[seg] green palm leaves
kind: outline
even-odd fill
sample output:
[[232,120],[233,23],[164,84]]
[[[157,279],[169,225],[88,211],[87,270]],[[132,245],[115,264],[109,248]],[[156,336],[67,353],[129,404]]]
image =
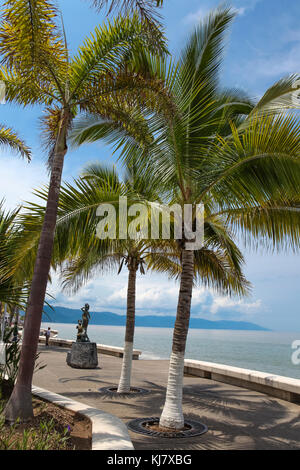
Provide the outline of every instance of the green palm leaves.
[[18,153],[22,157],[26,158],[29,162],[31,159],[31,152],[25,143],[12,129],[0,124],[0,146],[6,148],[10,148],[14,152]]
[[224,36],[235,15],[229,8],[219,8],[208,16],[190,37],[177,63],[167,65],[165,57],[154,61],[148,53],[143,56],[143,63],[166,82],[174,103],[174,111],[171,115],[142,112],[144,118],[143,132],[137,132],[138,126],[116,127],[116,123],[96,121],[94,117],[79,124],[71,136],[76,144],[96,140],[98,136],[109,141],[116,140],[115,148],[121,151],[120,159],[146,173],[151,175],[161,189],[160,200],[167,204],[203,204],[205,213],[204,225],[205,241],[203,248],[195,252],[187,250],[184,243],[176,247],[165,262],[163,255],[156,260],[156,268],[162,272],[168,271],[174,276],[180,276],[180,288],[166,401],[160,422],[161,426],[180,429],[184,423],[181,407],[183,361],[189,321],[193,282],[197,278],[209,286],[211,282],[224,292],[245,294],[249,287],[241,271],[243,256],[233,240],[233,234],[237,232],[258,243],[272,247],[288,247],[299,248],[299,198],[300,190],[299,155],[300,131],[298,117],[287,114],[285,110],[300,107],[294,96],[299,92],[299,83],[294,75],[278,82],[267,91],[260,101],[256,103],[239,91],[221,90],[219,73],[223,55]]
[[24,306],[24,301],[26,300],[27,290],[27,278],[25,273],[20,271],[16,273],[14,269],[14,253],[16,246],[16,239],[18,235],[18,226],[17,219],[18,211],[5,212],[3,208],[3,201],[0,204],[0,302],[13,306],[13,305]]
[[150,32],[160,36],[162,34],[161,29],[160,16],[156,8],[163,6],[163,0],[91,0],[93,6],[99,10],[104,7],[108,7],[107,13],[109,14],[118,8],[120,12],[126,15],[133,12],[138,12],[141,18],[145,23]]
[[[193,283],[201,282],[224,293],[245,295],[250,287],[242,272],[243,256],[234,240],[234,235],[241,232],[256,243],[277,247],[299,248],[300,132],[298,117],[289,115],[286,110],[298,107],[299,77],[292,75],[273,85],[258,102],[235,90],[222,90],[220,80],[225,35],[235,15],[230,8],[219,8],[204,20],[190,37],[177,62],[172,62],[167,55],[165,39],[152,15],[151,6],[161,6],[162,0],[116,0],[109,3],[111,8],[122,5],[127,11],[138,8],[132,15],[127,14],[96,28],[74,56],[70,55],[64,30],[57,8],[48,0],[18,0],[5,2],[0,33],[0,52],[3,58],[0,78],[5,84],[7,101],[24,105],[41,103],[45,108],[43,123],[44,138],[50,153],[51,177],[49,189],[38,193],[47,203],[46,210],[36,205],[30,206],[31,214],[23,217],[23,245],[17,266],[30,266],[30,253],[38,252],[34,270],[18,381],[6,411],[7,418],[14,420],[18,412],[25,419],[32,410],[20,409],[20,396],[27,390],[27,401],[31,400],[30,387],[33,370],[34,348],[24,346],[36,344],[50,265],[56,266],[67,260],[66,283],[76,289],[98,269],[103,270],[127,263],[130,273],[128,302],[131,321],[129,343],[133,343],[135,279],[137,267],[148,267],[180,279],[180,287],[169,385],[161,425],[180,429],[184,423],[180,405],[183,362],[190,312]],[[100,203],[110,203],[118,210],[119,196],[126,196],[130,202],[143,201],[149,210],[152,205],[191,204],[195,215],[198,203],[204,205],[204,246],[194,252],[186,247],[187,238],[178,244],[175,240],[124,240],[120,238],[100,240],[95,236],[96,210]],[[72,184],[65,184],[60,194],[60,185],[64,159],[70,138],[77,145],[102,139],[114,146],[127,166],[128,176],[121,181],[115,171],[94,165]],[[29,151],[16,135],[3,128],[0,132],[0,140],[28,157]],[[92,3],[99,7],[109,2],[100,0]]]
[[128,93],[128,84],[124,84],[125,70],[121,77],[120,70],[131,58],[136,51],[145,47],[153,53],[166,50],[164,40],[151,37],[144,29],[143,23],[136,14],[124,17],[118,16],[112,23],[108,22],[101,27],[97,27],[91,37],[86,39],[79,51],[73,58],[69,58],[65,39],[60,33],[58,12],[51,2],[46,1],[20,0],[16,2],[6,2],[0,36],[1,40],[0,51],[3,57],[3,63],[7,66],[1,70],[1,79],[5,82],[7,91],[7,100],[25,104],[37,102],[47,104],[69,105],[72,113],[76,112],[76,106],[87,110],[90,103],[98,102],[102,96],[102,104],[109,103],[112,93],[127,87]]
[[[134,57],[140,49],[146,49],[153,53],[164,52],[166,48],[164,39],[161,34],[155,37],[150,33],[145,21],[136,14],[116,18],[112,23],[108,22],[101,28],[96,28],[93,34],[84,43],[75,56],[70,57],[63,25],[59,27],[59,14],[52,2],[45,0],[18,0],[15,2],[9,1],[5,3],[0,31],[2,61],[3,67],[0,72],[0,78],[6,86],[6,101],[24,105],[33,104],[42,104],[46,111],[43,121],[44,140],[48,148],[51,173],[46,209],[39,242],[28,304],[26,328],[25,327],[18,380],[6,410],[6,417],[14,421],[18,415],[25,420],[32,416],[31,396],[30,391],[40,324],[53,248],[59,196],[64,159],[68,149],[67,141],[74,117],[82,110],[92,112],[96,106],[102,117],[115,117],[115,108],[119,109],[126,99],[136,102],[141,94],[145,102],[157,92],[157,83],[148,73],[143,75],[141,69],[134,69]],[[27,390],[26,406],[21,406],[17,395]],[[34,347],[26,348],[30,343]]]
[[[18,305],[26,299],[26,295],[25,281],[29,279],[22,273],[16,274],[13,260],[16,247],[16,242],[18,235],[18,226],[16,222],[18,211],[5,213],[3,206],[4,204],[2,200],[0,203],[0,302],[12,305]],[[0,146],[6,149],[8,148],[29,161],[31,160],[31,152],[23,140],[10,128],[0,124]]]

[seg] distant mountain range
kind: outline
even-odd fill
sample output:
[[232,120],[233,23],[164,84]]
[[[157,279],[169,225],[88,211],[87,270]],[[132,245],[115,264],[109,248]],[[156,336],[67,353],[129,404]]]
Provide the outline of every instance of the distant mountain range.
[[[240,321],[230,321],[226,320],[216,321],[212,321],[204,319],[191,317],[190,322],[190,328],[195,329],[213,329],[236,330],[270,331],[268,329],[253,323]],[[81,317],[82,312],[78,309],[72,309],[60,306],[55,306],[53,311],[49,306],[44,306],[43,322],[75,324]],[[136,315],[136,326],[148,327],[174,328],[175,317],[169,316],[158,316],[152,315],[142,316]],[[92,310],[90,324],[93,325],[101,325],[124,326],[126,323],[126,315],[120,315],[110,312],[93,312]]]

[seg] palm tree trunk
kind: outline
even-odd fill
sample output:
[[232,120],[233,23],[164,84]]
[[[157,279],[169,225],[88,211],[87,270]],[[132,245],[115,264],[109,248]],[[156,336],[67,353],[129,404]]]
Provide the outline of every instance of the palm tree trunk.
[[52,255],[60,188],[64,159],[67,150],[66,139],[66,127],[63,126],[58,134],[53,160],[46,210],[40,237],[28,304],[26,313],[19,368],[17,379],[13,392],[5,408],[4,412],[6,420],[10,422],[15,422],[18,417],[22,421],[27,421],[33,417],[32,401],[31,390],[34,367],[36,355],[45,296]]
[[12,307],[11,308],[9,320],[9,326],[11,326],[12,322],[16,312],[16,308],[18,307],[14,306]]
[[126,324],[125,341],[123,358],[121,374],[118,389],[118,393],[129,393],[130,391],[131,374],[132,364],[133,342],[134,338],[135,318],[135,310],[136,288],[136,268],[135,263],[129,262],[128,266],[129,272],[128,280],[127,303],[127,311]]
[[18,325],[19,323],[19,309],[17,306],[15,316],[15,321]]
[[160,419],[160,426],[176,430],[184,428],[184,419],[182,409],[182,400],[183,378],[185,349],[189,325],[191,304],[194,272],[194,251],[182,250],[182,270],[176,320],[173,335],[172,353],[170,359],[169,372],[166,396],[165,404]]

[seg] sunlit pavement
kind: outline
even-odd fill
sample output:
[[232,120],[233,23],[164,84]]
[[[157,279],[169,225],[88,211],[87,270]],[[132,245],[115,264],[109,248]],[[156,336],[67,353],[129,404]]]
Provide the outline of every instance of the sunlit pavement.
[[[230,449],[300,449],[300,406],[253,391],[201,378],[185,377],[183,406],[185,417],[195,420],[199,420],[208,426],[208,432],[202,436],[182,439],[162,439],[130,432],[135,449],[201,450],[208,449],[230,450]],[[117,384],[120,373],[122,360],[118,358],[99,354],[99,368],[91,370],[73,369],[66,365],[67,349],[41,346],[39,362],[48,365],[34,374],[34,385],[44,388],[96,407],[117,416],[126,423],[134,418],[159,416],[163,407],[168,370],[168,361],[142,360],[133,361],[132,386],[138,386],[149,389],[151,393],[139,396],[125,397],[104,395],[98,392],[100,388]]]

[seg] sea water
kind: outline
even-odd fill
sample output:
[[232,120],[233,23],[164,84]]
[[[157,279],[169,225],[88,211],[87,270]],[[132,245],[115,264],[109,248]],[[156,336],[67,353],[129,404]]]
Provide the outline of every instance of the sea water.
[[[293,350],[292,345],[295,340],[300,340],[300,333],[289,333],[253,331],[212,330],[190,329],[188,336],[186,352],[186,358],[213,362],[266,372],[300,379],[300,366],[293,363],[292,358]],[[172,337],[172,329],[163,328],[136,327],[134,347],[142,351],[141,359],[168,359],[171,351]],[[112,346],[123,347],[125,327],[115,326],[89,325],[88,334],[91,341]],[[49,323],[44,322],[41,326],[46,327],[50,326],[59,332],[58,337],[66,339],[76,339],[76,325],[69,324]]]

